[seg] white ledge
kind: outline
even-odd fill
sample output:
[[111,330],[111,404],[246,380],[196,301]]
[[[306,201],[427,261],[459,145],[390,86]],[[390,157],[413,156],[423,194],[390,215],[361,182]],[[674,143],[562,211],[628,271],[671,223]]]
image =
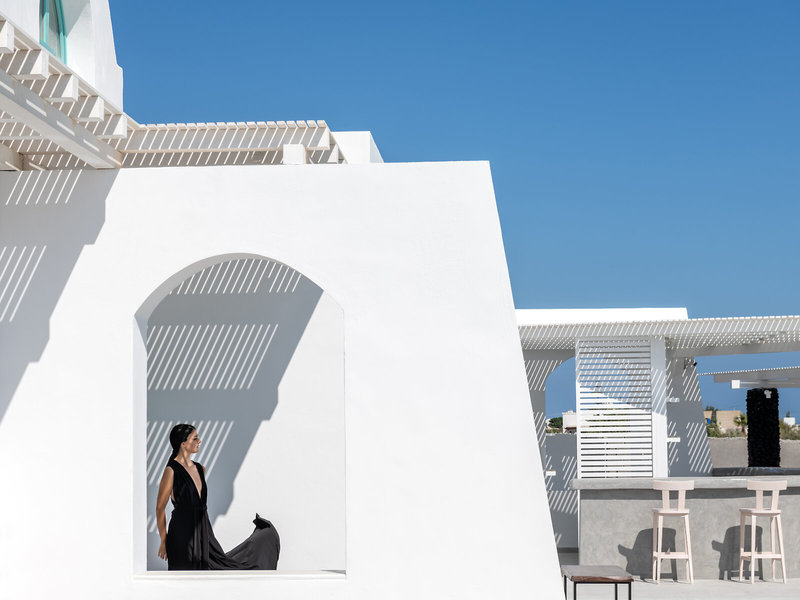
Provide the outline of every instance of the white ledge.
[[[689,477],[655,478],[661,480],[693,480],[695,490],[702,489],[746,489],[747,480],[773,480],[777,479],[786,480],[790,489],[800,487],[800,475],[781,475],[771,476],[755,475],[753,476],[709,477],[701,477],[693,478]],[[575,490],[652,490],[653,478],[579,478],[571,480],[570,487]]]
[[206,571],[150,571],[134,574],[134,580],[170,581],[179,580],[274,580],[278,581],[295,580],[335,580],[342,581],[346,580],[346,573],[339,571],[280,571],[252,570],[210,570]]

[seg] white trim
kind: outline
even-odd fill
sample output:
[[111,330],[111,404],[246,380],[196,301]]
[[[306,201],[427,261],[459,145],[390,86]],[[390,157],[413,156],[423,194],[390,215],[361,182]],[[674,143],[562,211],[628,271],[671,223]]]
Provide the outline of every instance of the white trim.
[[180,580],[259,580],[265,581],[274,580],[278,581],[293,580],[330,580],[347,581],[346,573],[333,571],[251,571],[244,570],[240,571],[151,571],[136,573],[132,578],[142,581],[158,581],[162,582]]
[[[757,378],[763,375],[767,377],[784,374],[791,375],[795,373],[800,374],[800,366],[786,366],[766,369],[746,370],[738,370],[698,373],[698,375],[709,376],[715,376],[715,381],[720,382],[724,382],[729,381],[736,376],[741,379],[747,377],[752,377]],[[728,378],[721,377],[729,375],[734,377]],[[721,378],[717,379],[718,375]]]

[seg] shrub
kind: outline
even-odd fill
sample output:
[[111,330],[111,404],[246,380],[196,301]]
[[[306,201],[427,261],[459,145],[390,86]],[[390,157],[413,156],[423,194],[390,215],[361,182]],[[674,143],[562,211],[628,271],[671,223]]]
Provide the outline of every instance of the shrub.
[[780,425],[780,439],[793,440],[800,440],[800,428],[791,426],[781,422]]

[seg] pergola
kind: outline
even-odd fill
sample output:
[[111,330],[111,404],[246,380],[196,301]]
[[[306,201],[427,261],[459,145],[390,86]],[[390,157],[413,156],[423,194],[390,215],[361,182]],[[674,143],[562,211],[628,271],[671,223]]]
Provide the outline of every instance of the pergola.
[[[671,412],[681,414],[680,405],[694,401],[701,408],[694,357],[701,356],[800,351],[800,316],[782,316],[690,319],[677,314],[675,309],[613,309],[593,311],[545,310],[517,311],[520,338],[526,361],[532,400],[541,436],[543,432],[545,379],[564,360],[575,355],[576,407],[578,415],[577,456],[579,477],[660,477],[669,475],[668,444],[680,439],[669,434],[669,429],[685,430],[692,425],[688,421],[677,426],[668,422],[667,405],[677,405]],[[780,377],[800,377],[800,369],[782,374],[776,370],[766,373],[770,378],[755,377],[760,381],[772,381]],[[748,380],[752,373],[731,375],[730,380]],[[692,412],[687,407],[682,418],[689,419]]]
[[[743,354],[800,350],[800,316],[756,316],[747,317],[680,319],[658,320],[629,320],[583,323],[526,324],[523,319],[519,321],[520,337],[524,350],[561,350],[574,349],[579,339],[611,337],[616,338],[657,336],[664,338],[667,352],[674,357]],[[518,316],[523,316],[541,311],[518,311]]]
[[773,388],[800,388],[800,366],[783,367],[768,369],[711,372],[701,374],[713,376],[715,383],[730,383],[732,389]]
[[328,163],[347,162],[325,122],[320,120],[161,124],[141,125],[104,97],[83,78],[31,37],[0,14],[0,170],[13,171],[93,168],[110,169],[130,167]]

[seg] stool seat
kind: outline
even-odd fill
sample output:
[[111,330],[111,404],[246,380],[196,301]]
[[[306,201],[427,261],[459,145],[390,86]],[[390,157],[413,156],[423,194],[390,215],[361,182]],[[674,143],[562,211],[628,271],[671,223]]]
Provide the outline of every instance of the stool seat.
[[749,515],[762,516],[777,516],[781,514],[781,510],[762,509],[750,508],[740,508],[740,513],[745,513]]
[[[773,581],[776,574],[776,561],[780,561],[782,573],[783,583],[786,584],[786,574],[781,517],[781,512],[778,508],[779,491],[787,488],[787,480],[749,480],[746,489],[756,491],[756,507],[740,508],[739,582],[743,581],[744,562],[748,561],[750,565],[750,582],[754,584],[755,574],[755,562],[760,559],[771,561]],[[756,546],[757,517],[768,518],[770,527],[770,551],[757,551]],[[750,549],[745,551],[745,532],[748,517],[750,520]],[[764,491],[769,491],[771,496],[769,508],[764,503]]]

